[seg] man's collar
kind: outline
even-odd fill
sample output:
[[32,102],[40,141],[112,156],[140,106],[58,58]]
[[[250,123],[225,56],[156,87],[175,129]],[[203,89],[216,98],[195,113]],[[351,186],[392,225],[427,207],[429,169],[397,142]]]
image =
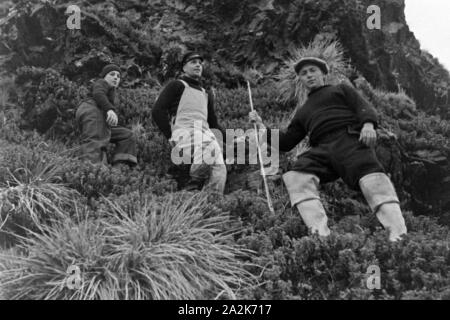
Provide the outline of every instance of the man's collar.
[[184,74],[180,77],[183,81],[184,80],[190,84],[197,85],[197,86],[201,86],[201,79],[196,79],[185,74]]
[[326,87],[328,87],[331,85],[322,85],[324,86],[317,87],[313,89],[308,93],[308,97],[320,90]]

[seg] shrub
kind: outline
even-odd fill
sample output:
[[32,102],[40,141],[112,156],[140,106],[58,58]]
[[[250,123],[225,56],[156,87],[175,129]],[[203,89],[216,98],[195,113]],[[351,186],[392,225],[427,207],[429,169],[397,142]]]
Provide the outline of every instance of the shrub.
[[80,101],[87,96],[87,88],[79,85],[62,76],[56,71],[52,69],[46,69],[23,67],[18,72],[16,83],[23,89],[19,94],[19,103],[23,109],[24,127],[31,129],[36,129],[41,133],[45,133],[49,136],[56,137],[65,141],[73,141],[76,136],[75,123],[74,123],[76,109]]
[[[386,241],[386,233],[378,231],[371,235],[366,228],[358,232],[346,233],[342,223],[332,226],[333,234],[324,240],[312,235],[300,238],[287,236],[283,229],[274,227],[264,232],[250,234],[242,238],[241,242],[259,253],[252,261],[264,268],[261,287],[256,288],[248,298],[267,299],[410,299],[414,297],[425,297],[439,299],[448,295],[449,280],[446,275],[448,273],[450,252],[446,243],[449,239],[448,229],[439,226],[434,222],[426,219],[412,217],[406,214],[410,234],[400,243],[393,244]],[[372,265],[380,266],[382,290],[369,290],[366,285],[368,267]],[[423,232],[421,228],[422,224],[427,225]],[[273,237],[277,233],[280,237]]]
[[[164,299],[237,298],[245,290],[252,287],[256,279],[245,269],[248,263],[242,262],[252,254],[233,243],[232,237],[238,230],[222,230],[228,219],[225,215],[214,213],[203,195],[193,197],[181,194],[181,201],[175,201],[172,196],[156,199],[145,197],[125,209],[118,203],[109,202],[100,214],[108,218],[93,220],[86,217],[81,209],[77,213],[78,219],[63,219],[52,226],[40,225],[40,232],[31,234],[30,238],[23,238],[19,247],[21,254],[13,253],[0,255],[0,266],[9,266],[8,270],[0,270],[0,287],[8,298],[19,299]],[[82,280],[80,288],[74,291],[67,288],[67,267],[77,265],[81,270]]]
[[177,187],[174,181],[165,177],[158,177],[155,170],[150,167],[140,167],[131,169],[126,167],[115,168],[72,159],[65,165],[66,169],[62,177],[62,181],[68,186],[76,190],[89,199],[113,194],[118,196],[136,191],[145,192],[152,192],[159,194],[176,191]]

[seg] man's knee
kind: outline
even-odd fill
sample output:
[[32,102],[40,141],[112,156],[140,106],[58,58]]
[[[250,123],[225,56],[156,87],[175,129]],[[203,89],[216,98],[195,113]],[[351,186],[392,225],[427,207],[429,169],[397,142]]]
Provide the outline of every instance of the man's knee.
[[123,127],[115,127],[113,128],[112,129],[112,140],[132,140],[134,141],[136,139],[133,131],[127,128]]
[[283,175],[283,179],[287,189],[290,197],[291,203],[293,207],[305,201],[310,200],[316,199],[320,200],[318,189],[319,184],[320,180],[316,175],[312,174],[294,171],[289,171]]

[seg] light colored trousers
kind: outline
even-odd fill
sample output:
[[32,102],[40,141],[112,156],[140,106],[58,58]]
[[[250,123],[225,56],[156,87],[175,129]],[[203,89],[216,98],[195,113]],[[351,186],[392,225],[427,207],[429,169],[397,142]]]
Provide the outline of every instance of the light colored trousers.
[[171,140],[177,144],[172,150],[172,161],[176,164],[190,164],[190,175],[192,179],[198,181],[203,180],[207,180],[206,189],[222,194],[224,192],[227,176],[227,171],[223,156],[222,151],[216,138],[210,129],[205,128],[197,129],[178,129],[173,132]]

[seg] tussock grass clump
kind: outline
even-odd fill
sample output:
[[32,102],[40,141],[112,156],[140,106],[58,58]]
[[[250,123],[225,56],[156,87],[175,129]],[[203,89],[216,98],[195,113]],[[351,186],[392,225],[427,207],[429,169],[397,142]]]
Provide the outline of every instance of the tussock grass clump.
[[326,83],[332,84],[336,84],[346,79],[346,75],[351,71],[350,63],[344,58],[344,50],[339,41],[318,37],[306,46],[298,48],[291,53],[291,57],[287,59],[276,78],[278,81],[277,85],[279,92],[279,99],[285,103],[295,102],[298,108],[305,102],[307,96],[307,92],[297,76],[294,69],[295,64],[302,58],[307,57],[314,57],[322,59],[326,61],[329,67],[330,71],[326,79]]
[[39,224],[48,222],[53,219],[67,217],[75,201],[80,199],[78,192],[61,183],[60,175],[63,171],[66,159],[49,152],[47,153],[40,149],[31,151],[23,147],[8,145],[0,155],[0,231],[13,232],[24,235],[24,228],[35,230]]
[[[79,209],[78,219],[57,220],[52,227],[42,224],[38,232],[30,232],[30,236],[21,240],[17,253],[0,255],[0,266],[8,266],[7,270],[0,270],[0,288],[9,299],[172,299],[239,298],[241,293],[255,285],[255,277],[245,268],[251,266],[244,261],[250,259],[251,252],[240,247],[233,242],[233,236],[238,230],[225,230],[229,219],[226,215],[220,214],[208,204],[205,195],[190,196],[182,195],[182,201],[177,201],[173,196],[158,199],[144,198],[126,209],[119,203],[107,201],[109,205],[102,208],[104,219],[88,220]],[[69,289],[67,285],[69,277],[67,270],[72,265],[78,266],[82,274],[79,289]]]
[[144,198],[136,205],[125,210],[116,204],[111,204],[112,220],[105,223],[108,231],[107,237],[110,248],[110,262],[118,272],[126,276],[120,278],[119,288],[130,288],[122,298],[143,299],[190,299],[226,297],[236,299],[239,291],[250,287],[254,279],[245,269],[241,259],[250,256],[250,251],[239,248],[233,241],[233,236],[238,230],[224,230],[224,226],[228,223],[228,217],[220,213],[218,214],[209,206],[205,195],[200,194],[193,196],[185,195],[178,201],[172,196],[166,197],[157,202],[149,198]]
[[43,149],[37,148],[31,151],[24,147],[11,145],[7,145],[0,155],[0,162],[1,166],[0,173],[0,211],[2,215],[6,212],[12,212],[15,214],[24,213],[37,224],[39,219],[50,214],[56,214],[62,217],[65,217],[65,210],[71,207],[73,202],[78,198],[78,192],[67,187],[61,183],[61,174],[64,170],[64,165],[68,159],[59,156],[51,152],[45,152]]
[[78,196],[77,192],[60,184],[45,182],[38,182],[27,184],[17,181],[17,185],[4,188],[0,188],[0,229],[9,222],[9,217],[15,221],[10,222],[14,224],[21,220],[20,225],[27,228],[32,227],[32,224],[38,224],[46,219],[59,217],[62,218],[66,216],[67,210],[71,208],[74,200]]
[[[28,230],[28,237],[20,237],[21,242],[16,246],[16,250],[9,253],[0,255],[0,271],[0,288],[6,299],[93,299],[97,297],[100,283],[104,281],[106,270],[104,232],[99,221],[93,221],[86,219],[81,219],[77,221],[66,219],[57,221],[50,226],[46,224],[40,224],[38,232]],[[81,287],[77,290],[68,283],[75,285],[68,272],[68,268],[76,264],[83,272],[81,276]]]

